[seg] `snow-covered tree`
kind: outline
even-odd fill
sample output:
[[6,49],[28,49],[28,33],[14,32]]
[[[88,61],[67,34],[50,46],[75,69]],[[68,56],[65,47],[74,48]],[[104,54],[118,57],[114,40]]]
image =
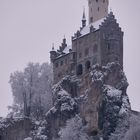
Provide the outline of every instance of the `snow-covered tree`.
[[125,138],[123,139],[126,140],[140,140],[140,116],[134,115],[132,114],[129,121],[130,121],[130,127],[126,134]]
[[52,79],[52,70],[51,66],[47,63],[43,63],[42,65],[38,63],[29,63],[23,72],[21,72],[17,71],[12,74],[11,74],[9,83],[10,82],[14,99],[14,105],[17,104],[22,111],[23,108],[23,115],[28,116],[32,115],[33,116],[37,118],[38,118],[50,108],[52,103],[51,89]]
[[88,135],[87,137],[86,133],[83,132],[83,127],[82,120],[77,114],[75,117],[67,121],[66,126],[67,127],[62,128],[60,132],[59,131],[60,139],[61,140],[88,140]]

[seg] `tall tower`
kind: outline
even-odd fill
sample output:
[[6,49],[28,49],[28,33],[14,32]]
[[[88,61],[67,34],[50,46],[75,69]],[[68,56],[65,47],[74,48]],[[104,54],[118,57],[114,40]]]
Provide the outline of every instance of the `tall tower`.
[[89,24],[94,22],[98,20],[107,16],[108,14],[108,10],[109,0],[88,0],[89,10]]

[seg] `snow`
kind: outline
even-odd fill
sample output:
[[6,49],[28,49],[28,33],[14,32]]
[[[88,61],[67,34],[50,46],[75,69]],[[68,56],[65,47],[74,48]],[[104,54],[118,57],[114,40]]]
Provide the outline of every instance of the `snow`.
[[123,101],[119,114],[121,115],[125,114],[131,109],[129,101],[128,96],[123,96],[122,101]]
[[104,76],[102,72],[100,71],[95,71],[97,70],[93,71],[93,73],[91,73],[92,78],[92,82],[99,81],[103,81]]
[[114,97],[121,96],[122,92],[122,91],[115,88],[109,85],[105,85],[105,90],[107,90],[107,95],[111,97]]
[[90,24],[82,29],[80,33],[83,35],[81,36],[83,36],[89,33],[90,32],[90,28],[92,25],[95,29],[95,31],[99,29],[100,25],[104,22],[105,18],[103,18],[99,20],[91,24]]
[[23,140],[32,140],[32,138],[30,137],[26,138]]
[[[87,27],[82,28],[82,30],[80,30],[80,32],[81,36],[80,37],[85,35],[90,33],[90,27],[93,26],[93,27],[95,30],[95,31],[99,29],[100,28],[100,24],[101,26],[102,24],[106,18],[103,18],[99,20],[86,26]],[[76,39],[75,37],[74,39]]]
[[70,45],[68,46],[62,51],[66,54],[68,54],[70,49],[72,49],[72,46]]
[[11,126],[20,121],[24,120],[24,118],[18,117],[20,118],[16,117],[18,118],[5,118],[0,120],[0,130],[7,128]]
[[65,90],[61,89],[58,93],[58,96],[65,96],[69,95]]
[[60,140],[87,140],[89,139],[86,133],[84,133],[83,128],[82,120],[77,114],[74,118],[67,120],[66,125],[63,129],[62,127],[61,130],[59,132]]

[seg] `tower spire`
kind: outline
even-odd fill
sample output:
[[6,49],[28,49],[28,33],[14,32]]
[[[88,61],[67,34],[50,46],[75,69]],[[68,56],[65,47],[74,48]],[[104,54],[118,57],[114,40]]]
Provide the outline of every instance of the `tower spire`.
[[83,29],[86,25],[86,20],[85,11],[85,7],[83,8],[83,12],[82,23],[82,27]]

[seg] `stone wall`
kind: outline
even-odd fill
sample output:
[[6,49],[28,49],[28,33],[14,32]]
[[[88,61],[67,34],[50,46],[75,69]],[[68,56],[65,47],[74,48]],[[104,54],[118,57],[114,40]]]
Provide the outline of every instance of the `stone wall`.
[[82,65],[82,74],[87,73],[89,63],[90,65],[91,66],[97,64],[95,63],[101,64],[101,58],[100,53],[101,55],[100,37],[100,31],[95,31],[97,32],[90,33],[82,37],[76,39],[72,41],[72,49],[75,53],[76,51],[77,64],[76,62],[77,72],[79,68],[79,65]]
[[100,36],[102,49],[101,50],[101,57],[102,65],[105,65],[110,62],[117,62],[115,61],[119,62],[119,63],[123,68],[123,33],[112,12],[111,12],[105,21],[101,26],[100,29],[101,33]]
[[31,123],[30,119],[26,118],[7,118],[3,120],[2,120],[0,128],[0,140],[25,140],[23,139],[29,136],[29,133],[31,129]]
[[73,52],[69,53],[65,55],[59,57],[59,58],[54,61],[53,67],[54,79],[54,83],[56,83],[65,76],[71,74],[71,73],[75,72],[75,60],[74,56],[75,54],[76,53]]

